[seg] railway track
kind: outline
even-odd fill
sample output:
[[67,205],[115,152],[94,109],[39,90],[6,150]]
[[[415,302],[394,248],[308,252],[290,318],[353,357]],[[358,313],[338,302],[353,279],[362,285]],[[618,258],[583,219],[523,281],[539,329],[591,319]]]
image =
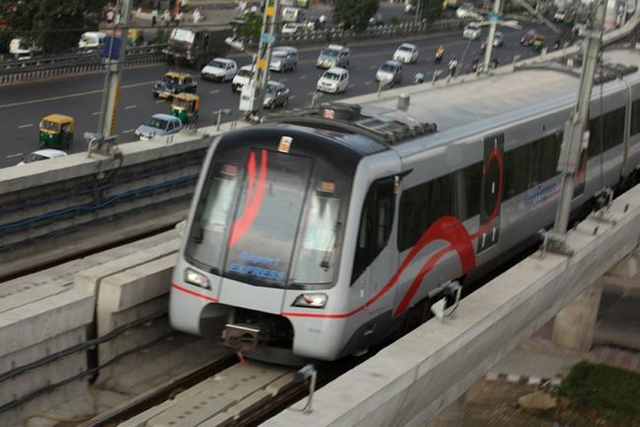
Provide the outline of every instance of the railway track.
[[[188,373],[97,416],[79,425],[83,427],[104,427],[119,426],[124,427],[166,425],[194,426],[206,420],[209,426],[219,425],[245,427],[256,426],[311,394],[311,375],[301,375],[298,369],[252,361],[240,361],[236,355],[229,355]],[[364,361],[366,358],[346,358],[338,363],[322,364],[306,372],[315,372],[314,385],[316,390]],[[304,404],[297,410],[305,410]]]

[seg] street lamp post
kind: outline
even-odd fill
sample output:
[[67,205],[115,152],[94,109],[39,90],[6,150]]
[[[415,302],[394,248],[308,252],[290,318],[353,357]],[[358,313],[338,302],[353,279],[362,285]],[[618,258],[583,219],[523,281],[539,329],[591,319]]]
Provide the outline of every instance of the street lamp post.
[[216,115],[217,115],[216,124],[216,131],[220,131],[221,125],[221,119],[222,115],[231,115],[232,111],[228,108],[223,108],[225,109],[220,109],[215,111],[211,114]]

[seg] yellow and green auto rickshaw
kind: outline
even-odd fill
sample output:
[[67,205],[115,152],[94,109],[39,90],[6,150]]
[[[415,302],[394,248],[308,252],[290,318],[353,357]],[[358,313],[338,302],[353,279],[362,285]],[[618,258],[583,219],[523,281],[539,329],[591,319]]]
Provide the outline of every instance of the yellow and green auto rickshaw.
[[75,130],[75,122],[72,117],[60,114],[51,114],[42,119],[39,126],[39,143],[41,147],[54,148],[69,148],[73,142]]
[[191,93],[181,92],[173,96],[171,107],[171,114],[176,117],[177,117],[185,124],[193,124],[197,122],[199,111],[199,96]]

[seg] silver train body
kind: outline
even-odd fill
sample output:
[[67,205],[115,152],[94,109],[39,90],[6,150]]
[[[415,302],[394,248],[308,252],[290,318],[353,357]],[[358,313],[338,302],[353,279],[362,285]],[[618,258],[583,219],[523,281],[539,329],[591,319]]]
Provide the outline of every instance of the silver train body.
[[[548,69],[516,71],[433,89],[405,88],[411,99],[407,108],[398,109],[398,99],[369,96],[351,100],[361,107],[348,108],[329,104],[312,113],[292,113],[289,117],[222,135],[213,142],[203,167],[172,279],[170,317],[173,328],[193,334],[220,338],[237,349],[254,351],[248,356],[273,360],[285,354],[319,360],[332,360],[358,352],[396,332],[413,319],[422,318],[431,292],[449,281],[464,281],[504,258],[554,222],[562,181],[557,166],[564,126],[575,106],[579,84],[579,74]],[[575,185],[574,212],[587,205],[603,187],[616,188],[636,182],[640,157],[640,53],[629,49],[604,53],[605,63],[617,64],[618,78],[594,85],[590,110],[590,142],[583,154]]]

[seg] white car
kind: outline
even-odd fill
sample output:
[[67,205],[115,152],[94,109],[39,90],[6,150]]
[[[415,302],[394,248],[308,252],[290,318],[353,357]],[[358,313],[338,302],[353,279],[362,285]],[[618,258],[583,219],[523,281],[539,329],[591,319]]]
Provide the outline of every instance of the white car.
[[396,50],[393,55],[393,59],[400,62],[407,64],[409,63],[413,63],[417,62],[418,58],[418,48],[416,45],[408,43],[402,43]]
[[215,58],[206,65],[201,71],[201,76],[203,79],[224,82],[233,80],[238,71],[237,63],[233,60],[225,58]]
[[456,9],[456,16],[459,18],[464,18],[473,17],[477,16],[477,13],[473,4],[469,3],[464,3]]
[[346,69],[338,67],[332,67],[323,73],[317,83],[316,88],[317,91],[329,93],[338,93],[345,92],[349,83],[349,73]]
[[156,137],[166,136],[180,132],[184,126],[180,119],[169,114],[157,113],[146,119],[134,132],[137,140],[147,141],[155,138]]
[[477,23],[473,22],[468,24],[464,27],[463,34],[463,38],[470,40],[479,40],[482,34],[482,30],[480,25]]
[[63,157],[67,156],[67,153],[63,151],[54,149],[42,149],[31,153],[25,156],[19,164],[18,162],[18,166],[38,161],[51,159]]
[[553,20],[557,22],[562,22],[565,20],[566,16],[566,11],[563,9],[558,9],[555,13],[553,17]]
[[[237,73],[233,79],[232,84],[232,92],[239,92],[243,89],[241,88],[250,81],[253,73],[254,68],[253,65],[247,65],[240,68]],[[271,79],[270,78],[270,74],[268,71],[267,76],[267,80]]]

